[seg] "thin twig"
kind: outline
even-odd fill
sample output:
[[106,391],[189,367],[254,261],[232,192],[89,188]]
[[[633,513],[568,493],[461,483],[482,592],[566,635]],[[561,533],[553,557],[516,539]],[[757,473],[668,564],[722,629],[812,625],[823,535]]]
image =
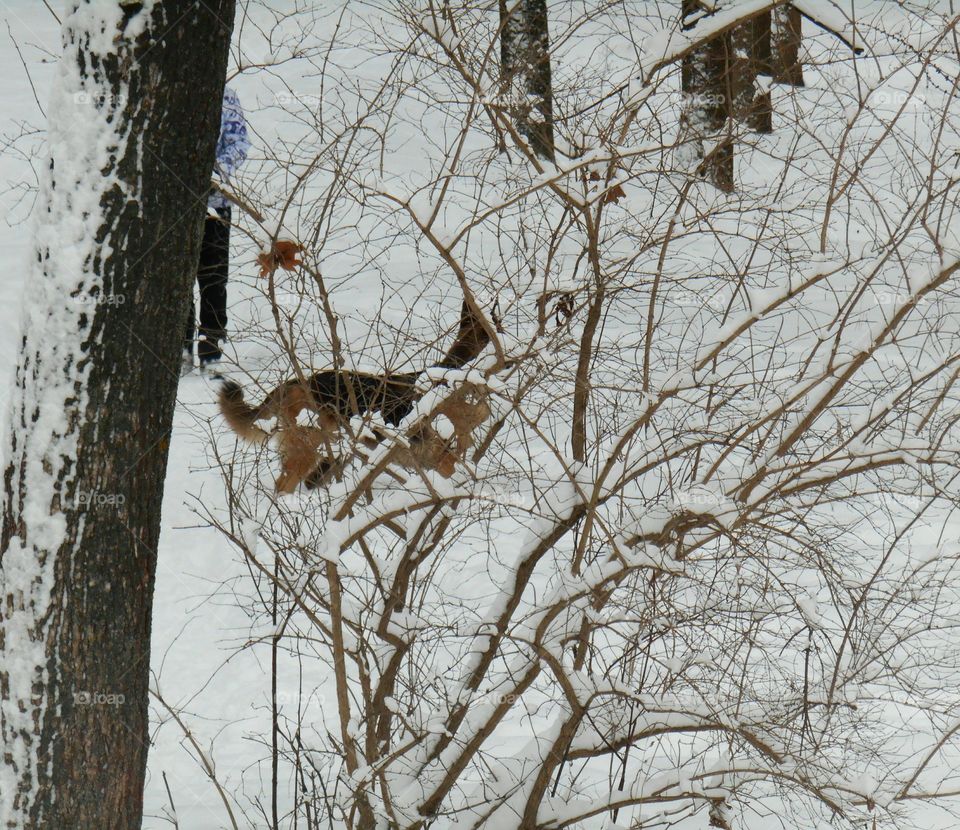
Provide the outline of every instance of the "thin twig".
[[29,69],[17,41],[13,36],[9,21],[7,23],[8,34],[17,52],[31,88],[34,99],[42,115],[46,118],[46,114],[40,101]]
[[57,22],[58,24],[62,25],[62,21],[53,8],[49,4],[48,0],[42,0],[45,6]]
[[199,758],[202,769],[215,787],[228,814],[233,830],[240,830],[229,802],[228,796],[217,779],[212,761],[208,758],[191,731],[179,715],[163,698],[156,689],[151,689],[150,693],[178,724],[188,741],[193,747]]
[[179,826],[177,818],[177,812],[165,771],[163,771],[162,776],[163,780],[170,804],[171,812],[170,820],[176,830],[179,830]]

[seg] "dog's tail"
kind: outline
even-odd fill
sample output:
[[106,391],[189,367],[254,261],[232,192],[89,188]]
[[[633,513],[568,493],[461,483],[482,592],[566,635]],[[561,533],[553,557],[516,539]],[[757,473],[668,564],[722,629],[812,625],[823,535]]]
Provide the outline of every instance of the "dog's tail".
[[218,397],[219,406],[225,420],[232,430],[243,440],[253,443],[263,443],[271,436],[255,424],[261,416],[261,408],[255,408],[245,402],[243,391],[240,385],[232,381],[227,381],[221,386]]

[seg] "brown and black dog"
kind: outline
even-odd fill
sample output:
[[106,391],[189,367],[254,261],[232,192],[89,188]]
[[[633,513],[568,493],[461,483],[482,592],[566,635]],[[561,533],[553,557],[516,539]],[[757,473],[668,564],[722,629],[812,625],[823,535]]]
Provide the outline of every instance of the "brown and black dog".
[[[311,487],[323,483],[341,464],[333,445],[352,417],[378,412],[385,423],[396,428],[423,396],[416,384],[422,373],[385,373],[380,375],[348,370],[328,369],[303,379],[291,379],[272,390],[258,407],[248,404],[238,383],[224,382],[219,394],[220,410],[231,429],[247,442],[264,443],[275,436],[281,460],[281,473],[276,482],[277,492],[290,493],[302,482]],[[473,442],[472,432],[491,415],[484,386],[464,382],[408,433],[406,447],[399,442],[391,451],[390,460],[410,469],[432,469],[449,478]],[[490,340],[481,323],[464,305],[457,339],[437,366],[441,368],[461,368],[477,356]],[[306,409],[315,415],[317,426],[298,425],[296,418]],[[373,428],[373,437],[362,440],[367,448],[375,447],[385,436]],[[276,418],[277,427],[270,433],[258,426],[257,421]],[[446,429],[439,428],[438,415],[450,422]]]
[[[261,444],[275,436],[281,460],[281,473],[275,484],[279,493],[290,493],[302,482],[311,487],[324,482],[339,463],[334,447],[335,441],[352,416],[378,412],[386,424],[397,426],[412,410],[420,396],[415,385],[418,374],[375,375],[345,370],[325,370],[310,376],[305,382],[290,380],[271,391],[260,405],[252,406],[245,401],[241,387],[229,381],[221,387],[219,398],[220,409],[229,426],[244,440]],[[391,451],[390,460],[410,469],[432,469],[449,478],[473,442],[472,432],[490,416],[486,390],[476,384],[463,383],[412,429],[405,446],[399,442]],[[298,425],[297,417],[305,408],[315,414],[317,426]],[[386,437],[374,427],[371,431],[374,437],[361,442],[371,449]],[[259,420],[277,418],[277,428],[271,434],[256,424]],[[441,431],[435,424],[438,415],[446,418],[450,426]]]

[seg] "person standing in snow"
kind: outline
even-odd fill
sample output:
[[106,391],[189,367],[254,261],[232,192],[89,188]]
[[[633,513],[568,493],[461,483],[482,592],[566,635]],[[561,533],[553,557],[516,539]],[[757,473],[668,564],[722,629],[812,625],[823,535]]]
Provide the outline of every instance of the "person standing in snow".
[[[227,286],[229,271],[229,243],[231,219],[231,204],[218,190],[213,190],[208,201],[208,213],[205,224],[197,275],[200,297],[198,332],[194,301],[191,295],[184,345],[184,367],[187,372],[193,367],[193,345],[196,338],[198,360],[202,370],[222,358],[220,343],[226,335],[227,313]],[[245,119],[239,99],[235,91],[228,87],[224,91],[221,118],[221,131],[216,150],[214,177],[226,184],[246,158],[250,147]]]

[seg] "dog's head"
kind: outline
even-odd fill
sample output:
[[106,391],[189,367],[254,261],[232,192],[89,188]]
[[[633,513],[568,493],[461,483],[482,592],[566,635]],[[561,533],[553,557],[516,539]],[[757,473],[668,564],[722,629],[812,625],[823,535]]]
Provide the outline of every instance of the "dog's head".
[[473,432],[491,415],[487,389],[475,384],[465,383],[438,405],[410,441],[410,454],[418,465],[435,470],[447,479],[453,475],[457,463],[463,460],[466,452],[473,444]]

